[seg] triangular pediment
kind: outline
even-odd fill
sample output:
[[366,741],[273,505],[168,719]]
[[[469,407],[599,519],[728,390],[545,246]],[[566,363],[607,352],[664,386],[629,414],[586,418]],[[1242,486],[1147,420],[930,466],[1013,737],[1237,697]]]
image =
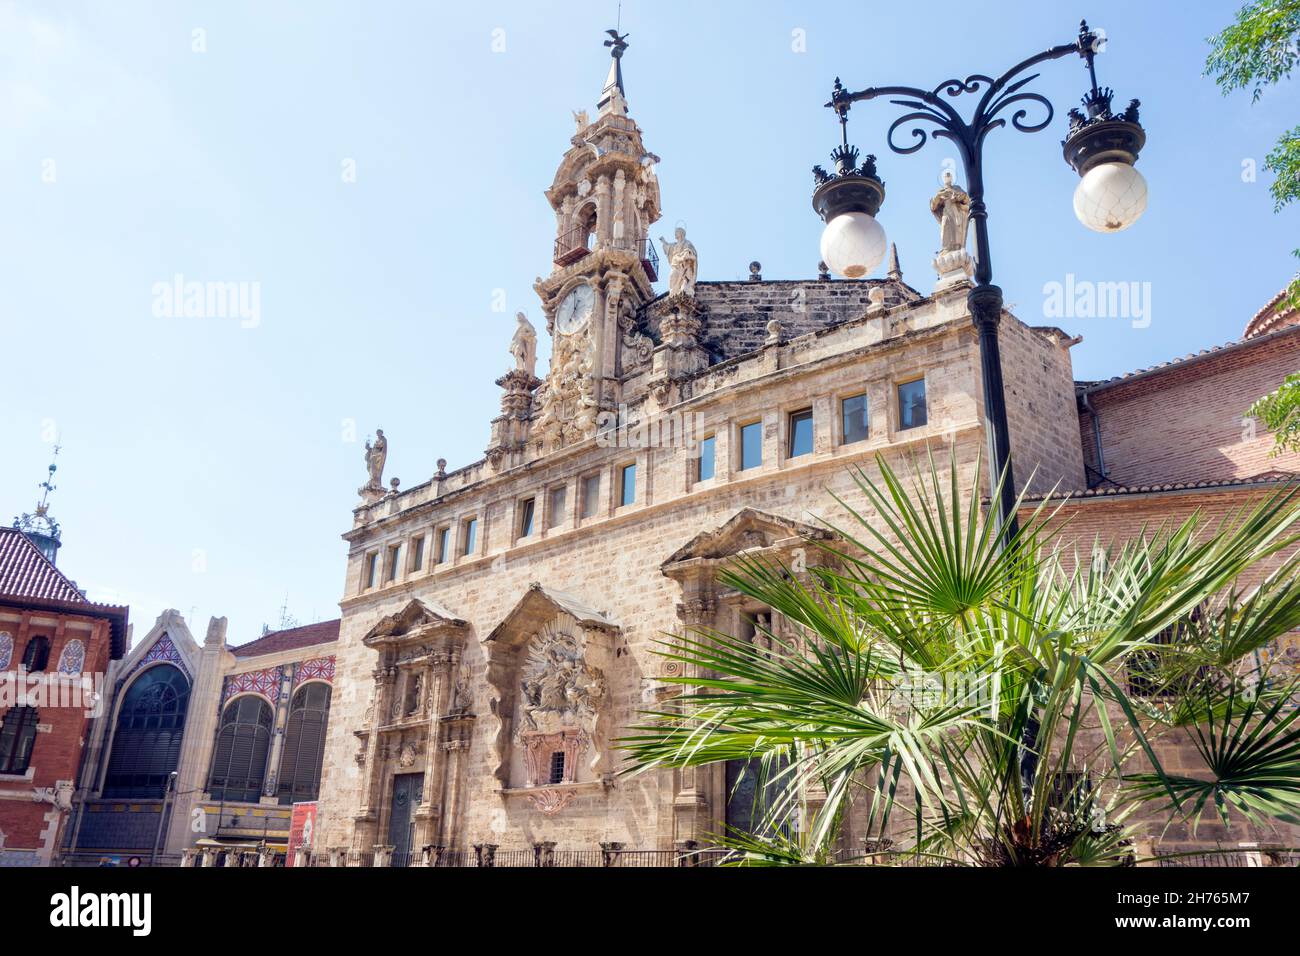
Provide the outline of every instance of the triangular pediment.
[[437,603],[413,599],[400,610],[381,619],[363,638],[364,644],[371,645],[426,635],[431,631],[439,629],[461,629],[468,626],[467,622]]
[[694,560],[721,560],[731,558],[745,552],[765,549],[793,538],[804,540],[828,540],[833,536],[827,530],[793,519],[752,508],[745,507],[715,529],[701,532],[666,560],[661,566],[665,571],[675,565]]
[[569,618],[576,624],[613,631],[619,627],[602,612],[592,607],[581,598],[550,588],[534,582],[514,607],[486,638],[489,643],[508,633],[533,633],[550,621],[558,614]]

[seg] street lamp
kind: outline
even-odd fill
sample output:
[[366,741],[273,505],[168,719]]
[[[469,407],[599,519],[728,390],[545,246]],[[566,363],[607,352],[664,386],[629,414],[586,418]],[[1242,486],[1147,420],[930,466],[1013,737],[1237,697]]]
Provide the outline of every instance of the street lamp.
[[[857,151],[847,144],[847,115],[852,103],[886,96],[895,105],[909,110],[890,125],[886,139],[893,152],[906,155],[918,151],[931,135],[952,141],[963,160],[975,237],[975,284],[968,294],[968,306],[978,332],[989,456],[995,487],[1000,475],[994,511],[999,525],[999,542],[1007,542],[1017,533],[1016,502],[997,329],[1002,316],[1002,290],[993,283],[981,154],[986,134],[1006,125],[1028,134],[1048,127],[1055,113],[1047,97],[1024,89],[1040,74],[1025,72],[1039,64],[1075,53],[1085,60],[1092,86],[1081,102],[1087,112],[1071,109],[1069,132],[1062,144],[1065,159],[1081,177],[1073,198],[1076,215],[1085,226],[1098,232],[1114,232],[1130,227],[1146,209],[1146,183],[1134,166],[1145,140],[1135,99],[1119,116],[1111,112],[1112,90],[1097,86],[1094,59],[1104,46],[1104,37],[1082,21],[1075,42],[1056,46],[1023,61],[995,79],[982,74],[947,80],[930,90],[904,86],[876,87],[850,94],[837,77],[828,107],[839,115],[843,144],[835,151],[836,171],[833,175],[815,166],[814,206],[827,224],[822,240],[822,260],[845,277],[860,278],[880,263],[874,249],[884,249],[884,232],[874,218],[885,195],[871,155],[861,167],[856,166]],[[1039,764],[1034,750],[1039,724],[1031,704],[1025,715],[1019,763],[1023,793],[1029,795]],[[962,118],[950,101],[970,93],[979,98],[971,119]],[[905,125],[912,141],[896,144],[894,133]],[[1043,111],[1042,119],[1026,121],[1031,109]]]
[[[975,284],[968,294],[969,309],[978,331],[991,466],[995,477],[1003,476],[995,511],[1003,541],[1016,533],[1015,492],[997,331],[1004,302],[1000,288],[993,284],[982,161],[983,144],[988,132],[1007,126],[1028,134],[1046,129],[1055,113],[1047,97],[1025,89],[1039,74],[1023,74],[1038,64],[1075,53],[1085,60],[1092,86],[1081,102],[1087,111],[1070,110],[1070,129],[1063,145],[1065,158],[1081,177],[1073,199],[1077,217],[1090,229],[1109,233],[1127,228],[1139,218],[1146,206],[1146,183],[1134,166],[1146,137],[1138,121],[1138,100],[1117,116],[1111,109],[1112,90],[1097,87],[1094,59],[1105,39],[1082,21],[1076,41],[1054,47],[1024,60],[997,78],[981,74],[947,80],[930,90],[904,86],[873,87],[852,94],[836,79],[829,107],[839,115],[843,143],[833,153],[835,173],[814,166],[813,207],[827,224],[821,240],[821,257],[833,271],[847,278],[862,278],[880,264],[886,249],[884,230],[874,219],[884,198],[884,185],[878,177],[874,155],[859,166],[858,151],[847,143],[847,116],[852,103],[884,97],[909,111],[891,123],[886,139],[893,152],[906,155],[918,151],[931,136],[952,141],[963,162],[975,240]],[[968,93],[979,97],[971,119],[964,119],[950,102]],[[910,142],[895,143],[894,132],[906,125]],[[1040,120],[1028,120],[1031,109],[1045,113]]]

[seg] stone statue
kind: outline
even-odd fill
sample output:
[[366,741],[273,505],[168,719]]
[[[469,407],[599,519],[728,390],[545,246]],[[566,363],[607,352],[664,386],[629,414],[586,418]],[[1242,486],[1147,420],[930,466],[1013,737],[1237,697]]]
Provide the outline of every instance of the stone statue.
[[941,228],[941,245],[940,252],[964,252],[966,247],[966,239],[970,210],[970,197],[964,190],[954,184],[951,171],[945,171],[943,178],[944,185],[932,199],[930,206],[933,215]]
[[669,288],[670,295],[679,295],[694,296],[698,269],[698,257],[695,247],[686,237],[686,232],[684,228],[679,227],[675,230],[676,242],[671,243],[661,236],[660,242],[670,267]]
[[537,342],[535,329],[523,312],[518,312],[517,317],[517,327],[511,342],[510,351],[515,360],[517,371],[523,372],[531,378],[535,377],[536,354]]
[[522,719],[516,733],[529,732],[553,733],[567,728],[591,731],[606,688],[604,677],[599,671],[586,664],[582,647],[574,637],[563,633],[544,633],[537,636],[530,645],[520,681]]
[[583,131],[589,124],[589,120],[588,111],[584,110],[571,111],[576,127],[577,133]]
[[385,464],[387,452],[387,442],[382,429],[377,429],[375,441],[373,445],[368,440],[365,445],[365,458],[369,479],[366,487],[375,490],[382,491],[382,475]]

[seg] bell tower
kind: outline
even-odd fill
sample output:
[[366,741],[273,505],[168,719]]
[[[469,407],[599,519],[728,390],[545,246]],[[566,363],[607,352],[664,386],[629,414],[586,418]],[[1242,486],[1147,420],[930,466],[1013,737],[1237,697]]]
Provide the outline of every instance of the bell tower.
[[577,127],[546,196],[555,213],[557,226],[550,275],[535,282],[553,344],[550,370],[538,396],[541,410],[536,433],[548,451],[594,435],[598,413],[618,407],[621,378],[649,360],[653,343],[635,329],[638,308],[655,296],[652,283],[657,280],[658,256],[649,237],[649,227],[660,218],[660,194],[654,167],[659,158],[646,150],[637,124],[628,116],[621,60],[628,47],[627,36],[610,29],[605,44],[612,58],[594,121],[584,109],[572,114]]

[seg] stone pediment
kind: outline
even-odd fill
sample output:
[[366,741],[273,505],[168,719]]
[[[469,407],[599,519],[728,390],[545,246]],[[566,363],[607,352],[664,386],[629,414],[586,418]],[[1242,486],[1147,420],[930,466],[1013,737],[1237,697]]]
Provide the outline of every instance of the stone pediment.
[[793,538],[803,541],[826,541],[833,537],[829,531],[789,518],[747,507],[742,509],[715,529],[698,534],[666,560],[660,567],[667,573],[675,566],[697,560],[714,561],[729,559],[744,552],[766,549]]
[[555,618],[557,614],[569,617],[578,625],[609,631],[618,631],[618,626],[603,613],[593,608],[577,597],[548,588],[535,581],[516,605],[485,639],[489,643],[498,641],[504,634],[520,634],[533,633]]
[[418,599],[413,599],[396,613],[385,616],[363,637],[363,643],[370,646],[428,637],[441,630],[461,630],[468,627],[468,623],[437,603],[427,603]]

